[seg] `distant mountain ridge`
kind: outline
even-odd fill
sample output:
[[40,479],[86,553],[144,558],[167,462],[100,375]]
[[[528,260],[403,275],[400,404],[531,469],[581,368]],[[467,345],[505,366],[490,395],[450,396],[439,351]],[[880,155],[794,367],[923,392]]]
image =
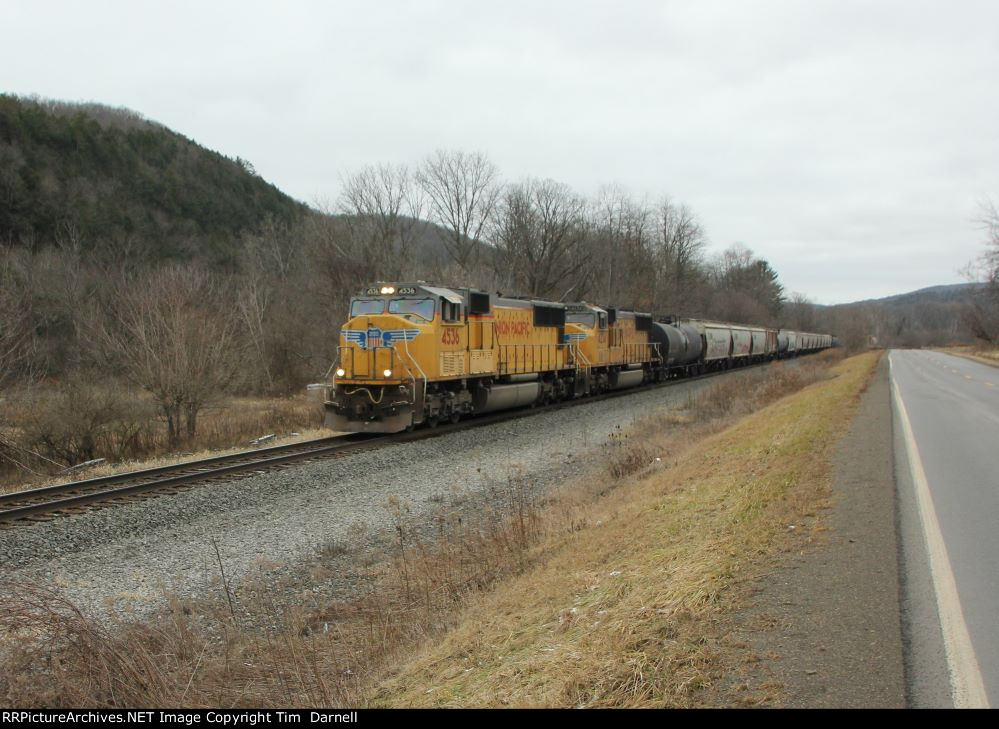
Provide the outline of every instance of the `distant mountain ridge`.
[[270,218],[288,225],[309,213],[309,209],[257,175],[248,162],[228,158],[130,110],[91,104],[72,104],[0,95],[0,244],[42,247],[71,238],[86,247],[108,240],[123,241],[131,238],[145,246],[150,258],[198,257],[217,262],[230,259],[239,234],[257,227]]
[[920,300],[930,300],[947,301],[959,299],[965,299],[970,295],[982,289],[985,284],[973,282],[969,283],[938,285],[932,286],[912,291],[874,299],[869,299],[843,304],[841,306],[893,303],[905,303]]
[[963,283],[932,286],[890,296],[825,307],[825,312],[834,316],[846,327],[859,327],[882,346],[922,346],[961,343],[969,343],[973,338],[968,323],[968,316],[975,294],[983,289],[984,283]]

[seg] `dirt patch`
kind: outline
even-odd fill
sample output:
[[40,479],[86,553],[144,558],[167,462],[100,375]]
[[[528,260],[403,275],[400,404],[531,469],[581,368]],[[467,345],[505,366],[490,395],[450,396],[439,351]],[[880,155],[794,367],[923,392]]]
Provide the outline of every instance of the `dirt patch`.
[[850,430],[838,446],[833,461],[832,505],[813,544],[793,555],[785,567],[756,583],[753,607],[741,615],[731,640],[745,641],[759,657],[759,662],[748,664],[742,677],[734,677],[725,689],[735,702],[796,707],[905,707],[906,699],[899,599],[898,551],[895,518],[895,493],[892,454],[892,429],[887,360],[883,358],[861,401]]

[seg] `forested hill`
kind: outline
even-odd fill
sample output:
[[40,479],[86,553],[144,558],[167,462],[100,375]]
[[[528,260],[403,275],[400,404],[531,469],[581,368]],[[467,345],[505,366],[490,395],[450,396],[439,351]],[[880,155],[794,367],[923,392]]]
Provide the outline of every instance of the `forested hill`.
[[940,285],[928,287],[913,291],[881,298],[854,302],[849,306],[860,305],[902,306],[913,304],[917,305],[939,303],[959,302],[963,303],[968,301],[971,296],[982,289],[985,284],[977,283],[962,283],[957,284]]
[[976,297],[984,291],[984,284],[969,283],[934,286],[891,296],[826,307],[816,307],[816,322],[835,321],[840,325],[835,331],[854,331],[858,337],[863,333],[874,338],[877,343],[886,346],[914,347],[972,342]]
[[108,243],[141,247],[148,258],[199,258],[221,263],[230,259],[239,233],[257,228],[268,218],[288,224],[309,210],[258,176],[247,162],[229,159],[135,113],[93,104],[68,104],[0,95],[0,244],[42,247],[69,239],[87,248]]

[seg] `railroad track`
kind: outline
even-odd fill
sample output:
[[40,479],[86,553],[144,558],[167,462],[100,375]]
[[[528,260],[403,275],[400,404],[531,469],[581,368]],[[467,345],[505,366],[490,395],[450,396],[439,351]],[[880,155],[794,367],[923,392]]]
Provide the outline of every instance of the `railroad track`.
[[370,448],[387,438],[358,435],[335,436],[247,451],[177,464],[129,472],[0,495],[0,523],[24,520],[36,520],[54,516],[74,514],[94,505],[111,505],[133,500],[139,496],[176,492],[196,483],[238,477],[300,461],[346,454],[360,448]]
[[386,435],[353,434],[329,437],[248,451],[178,464],[118,474],[0,495],[0,525],[24,524],[77,514],[88,508],[105,508],[152,496],[177,493],[198,483],[235,479],[300,462],[322,458],[341,457],[353,453],[440,436],[463,429],[480,427],[582,404],[710,378],[731,372],[744,371],[769,364],[762,363],[725,371],[721,371],[620,390],[548,405],[495,413],[437,427]]

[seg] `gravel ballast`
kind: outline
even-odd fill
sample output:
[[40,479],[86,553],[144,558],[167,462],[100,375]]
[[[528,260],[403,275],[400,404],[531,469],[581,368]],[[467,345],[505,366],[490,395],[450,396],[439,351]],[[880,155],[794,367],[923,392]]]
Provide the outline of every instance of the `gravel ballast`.
[[[324,546],[371,538],[394,527],[388,504],[393,497],[408,505],[410,519],[428,518],[450,494],[482,495],[515,479],[528,479],[532,487],[542,492],[583,474],[605,456],[608,436],[657,411],[688,407],[692,395],[713,382],[709,379],[645,391],[422,440],[289,467],[228,482],[202,484],[175,495],[167,495],[30,525],[10,525],[0,530],[0,555],[3,577],[58,589],[88,616],[143,616],[163,606],[168,596],[193,599],[215,587],[219,572],[216,545],[231,586],[260,574],[262,569],[278,572],[309,561]],[[769,368],[761,367],[724,377],[763,378]]]

